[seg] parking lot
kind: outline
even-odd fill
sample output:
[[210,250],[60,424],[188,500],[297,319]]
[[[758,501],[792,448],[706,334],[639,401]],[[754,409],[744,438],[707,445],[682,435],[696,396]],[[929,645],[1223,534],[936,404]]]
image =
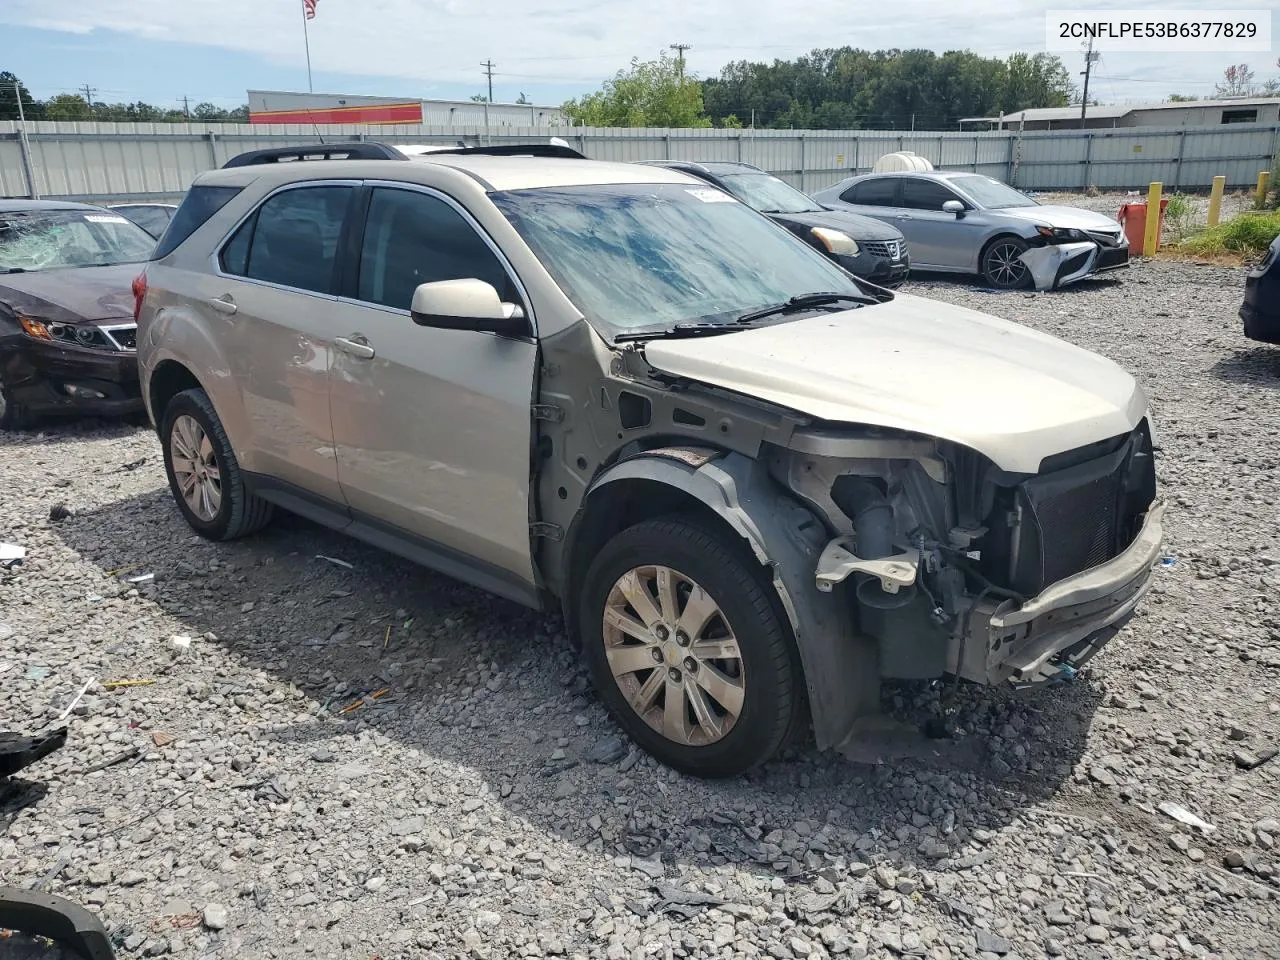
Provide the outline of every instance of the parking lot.
[[[242,957],[578,956],[583,957],[769,956],[1280,957],[1280,759],[1242,769],[1280,743],[1280,552],[1276,517],[1280,489],[1280,351],[1247,342],[1239,332],[1240,270],[1158,261],[1057,293],[987,293],[962,282],[913,280],[903,289],[1015,320],[1109,356],[1139,376],[1152,401],[1160,480],[1169,503],[1165,563],[1139,615],[1075,683],[1024,697],[961,689],[960,725],[977,758],[858,763],[805,748],[743,781],[713,783],[679,776],[629,748],[597,702],[558,624],[287,516],[251,540],[215,545],[194,537],[171,503],[155,435],[139,424],[67,423],[0,437],[0,538],[26,545],[27,562],[0,577],[0,729],[29,730],[54,721],[89,679],[97,680],[71,713],[68,746],[29,771],[0,810],[0,878],[21,887],[35,881],[100,911],[127,956]],[[906,685],[893,690],[900,715],[922,718],[936,692]],[[1158,808],[1175,803],[1214,825],[1210,833],[1179,823]],[[57,503],[73,514],[52,522]]]

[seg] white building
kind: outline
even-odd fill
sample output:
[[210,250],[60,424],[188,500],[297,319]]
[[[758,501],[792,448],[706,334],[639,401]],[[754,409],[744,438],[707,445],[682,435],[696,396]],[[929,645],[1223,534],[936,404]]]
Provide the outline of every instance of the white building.
[[[1280,97],[1250,97],[1151,104],[1091,105],[1086,110],[1085,129],[1149,126],[1157,127],[1202,126],[1242,123],[1280,123]],[[960,129],[1034,130],[1081,129],[1081,106],[1075,105],[1070,107],[1028,109],[995,117],[967,118],[960,121]]]

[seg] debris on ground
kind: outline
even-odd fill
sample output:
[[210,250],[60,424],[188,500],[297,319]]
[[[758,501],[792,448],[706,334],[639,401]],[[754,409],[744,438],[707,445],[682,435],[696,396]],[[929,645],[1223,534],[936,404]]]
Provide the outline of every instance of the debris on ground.
[[23,563],[26,555],[26,549],[20,545],[4,542],[0,542],[0,567],[9,568]]
[[60,522],[74,516],[74,512],[64,503],[59,502],[51,506],[49,512],[49,519],[54,522]]
[[63,747],[66,742],[68,731],[65,726],[43,734],[26,735],[10,731],[0,731],[0,778],[8,777],[48,756]]
[[1214,825],[1206,821],[1179,804],[1167,801],[1160,803],[1158,809],[1170,817],[1186,825],[1195,827],[1206,833],[1211,832],[1215,829]]

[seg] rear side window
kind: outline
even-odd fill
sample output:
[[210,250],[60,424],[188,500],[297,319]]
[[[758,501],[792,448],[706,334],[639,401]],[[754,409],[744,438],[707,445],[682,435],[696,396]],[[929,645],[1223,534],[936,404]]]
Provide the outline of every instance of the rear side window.
[[390,188],[375,188],[371,196],[361,252],[357,295],[359,300],[409,310],[413,294],[419,284],[446,280],[475,278],[492,284],[505,302],[518,302],[518,295],[502,264],[473,226],[447,202],[426,193]]
[[352,188],[348,186],[317,186],[290,189],[272,196],[239,228],[220,253],[222,270],[233,275],[320,293],[331,293],[334,286],[334,270],[339,238]]
[[190,188],[175,212],[152,254],[152,259],[161,259],[169,255],[194,232],[236,195],[241,191],[242,187],[226,186],[197,186]]
[[893,178],[877,178],[860,182],[852,186],[841,195],[842,200],[855,204],[877,206],[896,206],[897,180]]

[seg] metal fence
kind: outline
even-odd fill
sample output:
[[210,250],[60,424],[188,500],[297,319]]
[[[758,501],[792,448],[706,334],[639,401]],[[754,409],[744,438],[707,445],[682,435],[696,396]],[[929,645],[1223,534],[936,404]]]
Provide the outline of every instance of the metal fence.
[[58,122],[30,122],[23,133],[15,121],[0,121],[0,196],[31,196],[33,184],[40,197],[98,200],[177,198],[200,172],[217,167],[237,153],[262,147],[362,139],[399,143],[520,142],[560,136],[594,159],[621,161],[668,159],[744,161],[762,167],[805,191],[818,190],[854,173],[865,172],[884,154],[901,150],[914,151],[941,169],[974,171],[1002,179],[1028,190],[1137,189],[1159,179],[1169,189],[1207,188],[1214,176],[1224,175],[1230,187],[1250,187],[1280,152],[1280,124],[1242,124],[1229,127],[1140,128],[1076,131],[924,132],[615,128],[499,128],[487,133],[436,126],[344,126]]

